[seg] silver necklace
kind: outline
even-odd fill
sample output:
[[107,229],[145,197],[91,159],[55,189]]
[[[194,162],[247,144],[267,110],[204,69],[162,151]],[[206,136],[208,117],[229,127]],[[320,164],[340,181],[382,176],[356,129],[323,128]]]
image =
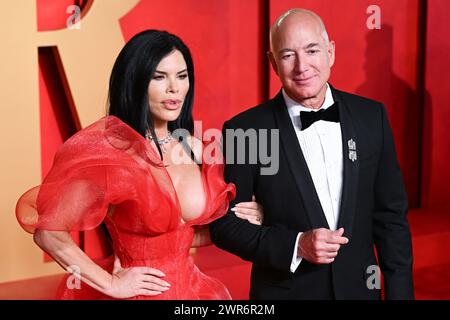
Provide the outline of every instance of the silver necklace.
[[[164,145],[170,142],[174,139],[170,131],[168,131],[168,135],[164,138],[160,139],[157,139],[157,142],[160,147],[162,152],[165,153],[166,153],[166,149]],[[151,142],[154,141],[153,137],[152,137],[150,132],[147,131],[145,135],[146,139]]]

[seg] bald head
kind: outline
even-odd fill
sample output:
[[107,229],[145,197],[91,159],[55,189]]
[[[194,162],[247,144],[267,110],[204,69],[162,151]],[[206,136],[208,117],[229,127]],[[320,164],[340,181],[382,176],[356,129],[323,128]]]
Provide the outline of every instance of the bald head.
[[335,52],[335,42],[329,40],[325,27],[321,19],[318,15],[311,11],[303,9],[291,9],[279,17],[272,26],[270,34],[271,46],[268,56],[273,69],[280,79],[284,90],[287,95],[304,106],[314,108],[319,108],[322,104],[324,100],[327,87],[327,82],[330,76],[331,68],[334,64]]
[[271,51],[274,51],[274,48],[278,43],[280,37],[280,33],[282,33],[291,28],[306,26],[313,28],[319,33],[325,42],[327,46],[329,42],[329,38],[324,24],[321,18],[317,14],[312,11],[304,9],[298,8],[294,8],[296,9],[291,9],[279,16],[275,22],[271,27],[270,32],[270,47]]

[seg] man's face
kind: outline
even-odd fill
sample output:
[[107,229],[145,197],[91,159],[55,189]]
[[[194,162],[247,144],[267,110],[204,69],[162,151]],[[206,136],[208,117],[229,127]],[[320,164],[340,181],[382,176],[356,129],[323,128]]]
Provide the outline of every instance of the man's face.
[[287,94],[293,99],[301,103],[303,101],[307,99],[319,97],[320,98],[324,97],[326,89],[326,83],[330,76],[330,69],[334,62],[334,42],[327,43],[323,36],[319,23],[312,18],[306,17],[299,18],[294,15],[288,17],[282,23],[273,38],[272,49],[274,51],[269,54],[272,66],[279,77]]

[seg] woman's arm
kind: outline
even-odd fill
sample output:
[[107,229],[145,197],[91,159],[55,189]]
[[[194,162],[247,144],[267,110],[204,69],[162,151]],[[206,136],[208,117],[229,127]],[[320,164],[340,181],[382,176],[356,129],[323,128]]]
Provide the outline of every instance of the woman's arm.
[[[262,224],[264,216],[263,208],[256,200],[254,196],[252,198],[252,202],[243,202],[236,204],[236,206],[229,210],[234,212],[236,216],[241,219],[249,221],[251,224],[260,225]],[[194,236],[191,248],[192,247],[197,247],[206,246],[212,244],[212,243],[208,226],[195,226],[194,229]]]
[[114,274],[110,274],[95,263],[75,244],[68,231],[47,231],[37,229],[34,235],[34,240],[37,245],[46,252],[61,266],[67,271],[72,273],[78,278],[90,286],[106,295],[117,298],[126,298],[133,297],[137,295],[157,295],[169,289],[170,284],[158,278],[165,276],[162,272],[153,268],[141,267],[137,267],[124,269],[120,268],[115,268]]

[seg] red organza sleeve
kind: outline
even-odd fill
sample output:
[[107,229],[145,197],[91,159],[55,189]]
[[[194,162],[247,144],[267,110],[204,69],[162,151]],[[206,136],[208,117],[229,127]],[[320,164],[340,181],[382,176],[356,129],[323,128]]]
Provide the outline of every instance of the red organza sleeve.
[[91,230],[98,226],[103,220],[106,214],[108,204],[105,200],[107,187],[106,168],[101,166],[91,166],[74,169],[69,168],[64,175],[54,177],[50,174],[51,179],[46,179],[43,184],[28,191],[22,195],[17,204],[16,209],[16,215],[20,224],[27,232],[34,233],[36,229],[50,230],[55,231],[72,231]]
[[19,199],[16,206],[16,218],[24,230],[30,233],[34,233],[36,229],[40,229],[56,231],[74,231],[89,230],[98,226],[104,220],[108,207],[108,173],[117,163],[117,151],[110,144],[104,136],[104,121],[100,120],[75,134],[58,149],[51,169],[40,186],[34,187],[23,194]]
[[152,234],[158,234],[175,228],[179,222],[177,215],[171,214],[177,210],[175,193],[170,180],[158,155],[149,146],[145,139],[116,117],[110,116],[101,119],[77,133],[64,143],[57,152],[51,169],[41,185],[28,191],[19,198],[16,208],[16,216],[21,226],[28,232],[33,233],[37,229],[60,231],[76,231],[89,230],[98,226],[105,218],[109,205],[121,205],[121,210],[130,214],[116,215],[115,222],[125,226],[134,232],[146,232]]

